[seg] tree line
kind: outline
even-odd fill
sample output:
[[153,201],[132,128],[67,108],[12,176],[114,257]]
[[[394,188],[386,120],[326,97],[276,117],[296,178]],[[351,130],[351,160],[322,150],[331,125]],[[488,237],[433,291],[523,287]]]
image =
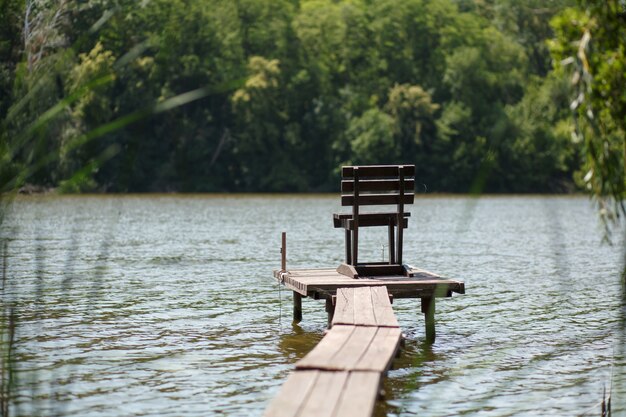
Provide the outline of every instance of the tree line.
[[170,192],[267,192],[332,191],[338,188],[339,166],[346,164],[414,163],[419,189],[430,192],[564,192],[584,186],[587,174],[583,148],[573,145],[572,82],[557,61],[569,57],[568,44],[581,36],[568,18],[573,12],[584,16],[584,7],[571,0],[77,0],[0,0],[0,150],[2,183],[16,185],[28,183],[74,192]]

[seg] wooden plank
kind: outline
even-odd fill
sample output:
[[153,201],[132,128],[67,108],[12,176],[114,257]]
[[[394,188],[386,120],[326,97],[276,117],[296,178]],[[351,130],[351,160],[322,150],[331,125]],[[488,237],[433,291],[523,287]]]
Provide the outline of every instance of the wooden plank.
[[[359,227],[388,226],[391,222],[394,227],[397,223],[397,221],[394,214],[394,217],[373,217],[365,220],[362,216],[359,220]],[[342,222],[342,227],[348,230],[355,230],[354,221],[351,219],[347,219]],[[408,219],[404,218],[402,221],[403,228],[406,229],[408,226]]]
[[[399,190],[400,184],[400,179],[377,179],[373,180],[359,180],[359,187],[360,191],[370,192],[373,191],[395,191]],[[354,191],[354,180],[342,180],[341,185],[341,192],[350,192]],[[414,190],[415,186],[415,182],[414,179],[405,179],[404,184],[406,190]]]
[[353,265],[345,264],[347,263],[343,263],[338,266],[337,271],[340,275],[346,277],[351,278],[353,279],[358,278],[358,273]]
[[333,322],[333,326],[337,324],[345,324],[350,325],[354,324],[354,301],[353,292],[346,288],[338,288],[337,293],[335,311]]
[[[392,213],[363,213],[359,214],[359,221],[371,222],[378,221],[378,217],[381,216],[386,220],[392,217],[394,226],[396,223],[395,217],[398,215],[395,211]],[[333,216],[333,226],[336,228],[343,227],[344,221],[352,219],[352,213],[334,213]],[[411,212],[406,211],[403,213],[404,217],[411,217]],[[359,228],[361,225],[359,222]],[[387,223],[383,224],[387,226]]]
[[297,417],[331,417],[335,415],[334,412],[343,393],[349,374],[348,372],[320,372],[316,382],[307,399],[303,404]]
[[278,394],[270,403],[262,416],[266,417],[361,417],[372,416],[376,400],[380,391],[381,377],[380,373],[359,371],[353,372],[343,371],[337,372],[315,371],[296,371],[291,374],[281,388]]
[[[356,369],[366,370],[375,369],[384,369],[394,356],[383,357],[379,351],[384,352],[391,351],[395,354],[394,348],[397,344],[392,347],[389,346],[390,340],[385,339],[387,333],[381,333],[381,342],[388,343],[386,348],[378,347],[374,348],[374,352],[368,355],[367,352],[370,348],[379,328],[374,327],[335,325],[310,353],[296,363],[296,369],[311,369],[333,371],[348,371]],[[364,357],[368,358],[360,368],[359,363]]]
[[280,282],[282,282],[285,286],[302,295],[307,297],[308,288],[307,284],[300,281],[288,275],[283,278],[278,278]]
[[333,274],[335,270],[334,268],[327,268],[329,269],[324,268],[326,269],[306,270],[288,270],[288,275],[291,276],[313,276],[329,274]]
[[[339,325],[332,328],[329,332],[307,356],[296,363],[296,370],[350,371],[357,370],[367,371],[384,372],[389,368],[401,341],[401,332],[399,328],[381,327],[347,326]],[[340,329],[340,338],[327,337]]]
[[386,287],[383,286],[379,287],[372,287],[371,289],[372,301],[377,325],[387,327],[399,327],[397,319],[394,313],[389,299],[389,295]]
[[343,346],[345,345],[355,329],[353,326],[333,326],[329,332],[324,337],[307,355],[296,363],[296,369],[337,369],[326,366]]
[[400,328],[382,327],[377,327],[375,335],[367,349],[352,370],[373,371],[382,373],[389,369],[399,347],[402,335]]
[[[403,204],[413,204],[414,200],[414,193],[406,193],[400,199],[400,195],[396,193],[391,193],[389,194],[363,194],[358,196],[358,206],[369,205],[397,205],[401,200]],[[352,195],[341,195],[341,206],[353,206],[354,208],[355,197]]]
[[316,268],[312,269],[288,269],[288,273],[291,275],[295,275],[314,274],[319,274],[325,272],[333,271],[333,268]]
[[359,287],[353,289],[354,309],[354,324],[364,326],[376,326],[376,318],[374,312],[370,287]]
[[[370,216],[376,216],[380,215],[389,216],[394,216],[398,213],[394,212],[382,212],[378,213],[361,213],[360,216],[361,220]],[[340,220],[352,218],[352,213],[337,213],[333,214],[334,219]],[[403,213],[404,217],[409,217],[411,216],[411,212],[405,212]]]
[[328,362],[317,367],[318,369],[337,370],[354,370],[360,360],[365,354],[375,336],[377,331],[377,327],[347,326],[336,326],[336,328],[347,327],[352,327],[353,329],[348,339]]
[[374,412],[374,408],[376,400],[380,391],[381,375],[375,372],[351,372],[348,379],[334,414],[335,417],[353,417],[372,416]]
[[270,403],[264,413],[264,417],[295,417],[308,397],[310,392],[315,384],[320,373],[319,371],[300,371],[290,374],[286,381],[282,386],[279,392]]
[[[398,175],[398,169],[399,165],[372,165],[368,166],[342,166],[342,178],[349,178],[353,177],[354,167],[358,168],[359,175],[361,178],[372,177],[392,177]],[[412,177],[415,175],[415,165],[404,165],[405,169],[405,176]]]

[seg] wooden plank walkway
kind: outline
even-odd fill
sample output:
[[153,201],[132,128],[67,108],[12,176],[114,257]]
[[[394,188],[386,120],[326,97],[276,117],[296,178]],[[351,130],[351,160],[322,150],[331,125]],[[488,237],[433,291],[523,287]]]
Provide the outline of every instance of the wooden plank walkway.
[[386,287],[373,287],[339,288],[336,295],[336,305],[332,325],[378,326],[383,327],[391,327],[398,328],[399,326],[390,304],[388,291]]
[[303,417],[307,416],[324,417],[361,417],[372,416],[383,376],[390,367],[400,345],[401,335],[397,320],[393,312],[386,287],[382,286],[374,287],[368,286],[353,288],[338,288],[332,327],[316,347],[302,359],[296,363],[296,369],[289,377],[266,410],[264,416],[269,417]]
[[269,417],[294,416],[301,417],[320,417],[331,416],[335,417],[362,416],[372,416],[380,385],[380,374],[375,372],[329,372],[309,370],[293,372],[287,379],[277,397],[275,397],[266,410],[264,416]]

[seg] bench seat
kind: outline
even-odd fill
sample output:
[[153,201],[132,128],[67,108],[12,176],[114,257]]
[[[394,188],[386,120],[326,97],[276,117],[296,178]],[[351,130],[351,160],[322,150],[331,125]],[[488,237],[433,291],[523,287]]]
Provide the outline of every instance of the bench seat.
[[[383,212],[381,213],[368,213],[359,215],[359,227],[384,226],[396,226],[397,220],[397,212]],[[333,223],[335,228],[343,228],[349,230],[354,230],[354,223],[351,213],[335,213],[333,216]],[[404,219],[403,224],[403,229],[408,227],[408,218],[412,214],[409,212],[404,212],[403,215]]]

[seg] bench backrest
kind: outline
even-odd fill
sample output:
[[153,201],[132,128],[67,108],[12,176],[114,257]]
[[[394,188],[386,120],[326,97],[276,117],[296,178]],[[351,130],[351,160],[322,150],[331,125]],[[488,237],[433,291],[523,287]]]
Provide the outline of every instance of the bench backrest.
[[406,204],[412,204],[414,200],[415,174],[415,165],[380,165],[376,166],[342,166],[341,199],[342,206],[348,206],[397,205],[399,213],[403,211],[400,206]]

